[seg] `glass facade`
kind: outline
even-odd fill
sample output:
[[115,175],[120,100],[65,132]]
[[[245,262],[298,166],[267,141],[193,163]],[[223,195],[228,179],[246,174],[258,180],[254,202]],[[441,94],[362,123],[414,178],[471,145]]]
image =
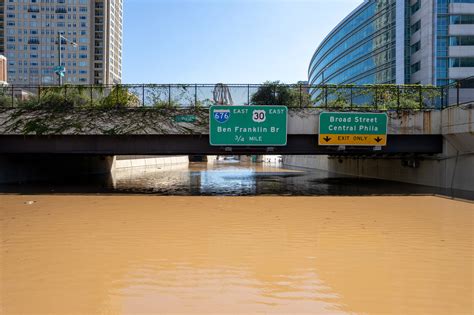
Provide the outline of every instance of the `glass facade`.
[[442,86],[474,75],[474,4],[474,0],[438,0],[434,1],[388,0],[367,0],[347,17],[329,34],[316,51],[311,61],[308,72],[310,84],[388,84],[398,82],[418,84],[435,84]]
[[360,6],[329,34],[316,51],[312,59],[309,69],[309,84],[347,84],[394,83],[396,78],[395,47],[396,32],[395,28],[396,14],[395,0],[370,0]]
[[450,22],[449,11],[449,0],[437,0],[437,28],[436,32],[437,36],[437,52],[436,79],[437,85],[444,85],[449,84],[449,26]]
[[437,50],[436,81],[439,86],[448,84],[453,82],[449,75],[449,68],[464,67],[474,67],[473,61],[474,59],[474,50],[473,53],[473,57],[465,58],[452,58],[449,54],[449,46],[474,46],[474,36],[467,36],[463,35],[459,36],[453,36],[449,31],[449,25],[460,25],[465,26],[474,25],[474,14],[451,14],[449,5],[452,4],[463,3],[474,4],[474,0],[437,0]]

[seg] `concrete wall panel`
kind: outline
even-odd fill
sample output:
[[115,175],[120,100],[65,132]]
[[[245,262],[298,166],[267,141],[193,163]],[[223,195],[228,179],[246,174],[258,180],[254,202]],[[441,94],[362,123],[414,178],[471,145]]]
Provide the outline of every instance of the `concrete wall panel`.
[[[433,115],[429,115],[425,113],[420,113],[399,118],[399,124],[403,129],[405,125],[414,128],[423,124],[425,128],[434,128],[438,131],[440,127],[444,137],[443,144],[443,153],[435,156],[418,156],[405,161],[400,158],[376,158],[313,156],[283,156],[283,163],[287,165],[319,169],[340,174],[389,180],[459,190],[474,191],[474,108],[453,107]],[[410,127],[405,127],[404,132],[410,132]],[[431,119],[436,120],[435,125],[430,121]]]
[[[452,57],[473,57],[474,55],[474,46],[450,46],[449,49],[449,56]],[[473,31],[474,33],[474,27],[472,27]]]

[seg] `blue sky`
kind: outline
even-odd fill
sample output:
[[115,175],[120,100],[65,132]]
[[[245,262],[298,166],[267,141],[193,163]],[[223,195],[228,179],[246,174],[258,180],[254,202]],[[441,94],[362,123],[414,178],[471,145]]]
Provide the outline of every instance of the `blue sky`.
[[307,80],[307,69],[313,53],[321,41],[339,21],[360,4],[363,0],[124,0],[124,30],[123,79],[125,83],[259,83],[269,80],[279,80],[286,83],[294,83],[300,80]]

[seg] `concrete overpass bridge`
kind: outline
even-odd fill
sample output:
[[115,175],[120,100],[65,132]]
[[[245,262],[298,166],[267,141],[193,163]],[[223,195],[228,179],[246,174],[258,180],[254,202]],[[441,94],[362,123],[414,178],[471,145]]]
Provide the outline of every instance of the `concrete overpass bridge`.
[[[207,108],[160,110],[137,108],[126,109],[101,111],[77,110],[51,113],[43,110],[25,111],[20,112],[16,109],[3,110],[0,114],[0,154],[57,154],[80,155],[203,155],[249,154],[313,155],[392,155],[415,154],[435,154],[443,152],[442,111],[438,110],[420,111],[388,111],[388,139],[387,146],[377,148],[358,146],[334,147],[318,145],[319,116],[324,110],[312,108],[290,109],[288,115],[287,146],[211,146],[209,139],[209,116]],[[179,121],[183,117],[195,117],[193,122]],[[448,112],[454,114],[458,109],[453,109]]]
[[[110,171],[116,155],[195,155],[278,154],[285,155],[287,164],[325,169],[332,172],[412,182],[453,188],[474,190],[474,113],[472,101],[461,102],[459,90],[455,94],[453,107],[448,107],[446,102],[453,98],[449,88],[440,90],[431,88],[426,96],[422,87],[377,86],[373,88],[348,86],[334,86],[312,87],[322,89],[319,100],[311,100],[306,86],[289,86],[290,98],[281,102],[278,87],[271,86],[272,104],[289,104],[287,132],[287,144],[283,146],[212,146],[209,140],[209,106],[212,87],[174,87],[168,85],[155,87],[138,86],[138,92],[131,87],[117,86],[108,90],[79,87],[64,87],[58,91],[39,88],[37,95],[25,100],[17,100],[14,87],[0,98],[0,181],[31,179],[37,173],[84,171],[98,173]],[[386,112],[388,117],[387,146],[380,147],[360,146],[331,147],[318,144],[319,117],[323,111],[336,111]],[[244,86],[231,87],[235,104],[258,104],[258,92],[261,86]],[[245,91],[238,100],[236,90]],[[414,171],[406,171],[405,166],[412,167]]]

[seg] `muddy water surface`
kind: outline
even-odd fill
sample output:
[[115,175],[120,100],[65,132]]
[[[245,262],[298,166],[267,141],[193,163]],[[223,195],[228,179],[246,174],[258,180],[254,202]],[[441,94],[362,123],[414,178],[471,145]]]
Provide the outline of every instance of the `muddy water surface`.
[[143,196],[54,196],[2,195],[0,201],[0,314],[153,314],[172,313],[195,314],[203,313],[372,314],[473,314],[474,254],[474,204],[433,197],[169,197]]

